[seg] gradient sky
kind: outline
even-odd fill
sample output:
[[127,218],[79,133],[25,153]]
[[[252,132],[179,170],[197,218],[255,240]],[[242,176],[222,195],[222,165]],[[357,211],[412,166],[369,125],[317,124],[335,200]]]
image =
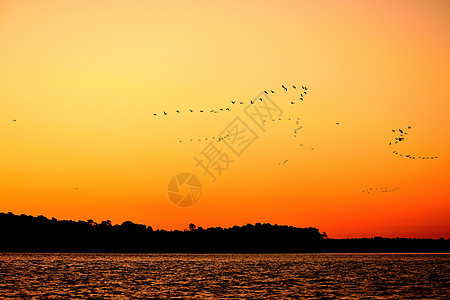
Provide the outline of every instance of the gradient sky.
[[[191,222],[204,227],[266,222],[306,227],[316,227],[333,237],[385,236],[390,237],[450,237],[450,121],[450,1],[444,1],[125,1],[0,1],[0,211],[69,219],[111,220],[114,224],[128,220],[166,229],[184,229]],[[295,123],[281,122],[269,127],[214,183],[195,164],[194,159],[208,143],[177,141],[217,135],[236,117],[245,115],[241,108],[222,114],[188,114],[187,108],[210,110],[230,106],[230,100],[248,101],[267,88],[277,91],[272,98],[283,110],[283,116],[300,117],[302,128],[294,139]],[[171,177],[181,172],[192,172],[202,181],[203,193],[197,204],[189,208],[178,208],[167,199],[166,188]],[[308,86],[308,95],[302,103],[289,105],[295,91],[282,92],[281,85]],[[394,148],[387,145],[396,135],[390,130],[412,126],[406,140]],[[411,160],[393,154],[392,150],[417,156],[439,156],[437,160]],[[371,187],[399,188],[396,192],[367,194],[361,191]],[[165,117],[159,116],[164,110],[170,113]],[[177,116],[176,108],[184,112]]]

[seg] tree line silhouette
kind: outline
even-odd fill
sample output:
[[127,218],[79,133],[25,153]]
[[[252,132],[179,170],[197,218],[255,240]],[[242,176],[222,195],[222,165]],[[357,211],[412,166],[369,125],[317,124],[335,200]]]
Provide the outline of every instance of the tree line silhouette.
[[109,220],[97,223],[92,220],[80,221],[49,219],[43,216],[16,215],[11,213],[0,213],[0,252],[110,252],[133,253],[282,253],[309,252],[450,252],[450,239],[422,239],[386,238],[330,239],[316,228],[301,228],[290,226],[255,223],[242,226],[234,226],[229,228],[213,227],[204,229],[191,223],[187,229],[170,231],[162,230],[153,230],[152,227],[127,221],[119,225],[113,225]]

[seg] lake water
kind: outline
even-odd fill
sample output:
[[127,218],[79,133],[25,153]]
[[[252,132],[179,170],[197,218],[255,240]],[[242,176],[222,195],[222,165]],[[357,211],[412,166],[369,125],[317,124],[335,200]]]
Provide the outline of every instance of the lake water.
[[0,298],[39,298],[56,299],[79,298],[123,299],[134,298],[194,298],[198,299],[249,298],[275,299],[304,298],[324,299],[331,298],[352,299],[364,297],[368,299],[403,299],[407,298],[448,299],[449,295],[450,254],[217,254],[192,255],[188,254],[0,254]]

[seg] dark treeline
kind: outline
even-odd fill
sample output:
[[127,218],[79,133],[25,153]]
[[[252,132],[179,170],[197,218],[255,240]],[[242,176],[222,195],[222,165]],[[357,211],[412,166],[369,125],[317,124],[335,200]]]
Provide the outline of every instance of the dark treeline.
[[97,223],[91,220],[85,221],[73,221],[50,219],[43,216],[38,217],[0,213],[0,252],[111,252],[160,253],[164,252],[193,253],[261,253],[316,252],[450,252],[450,239],[411,239],[397,238],[393,239],[380,237],[355,239],[330,239],[316,228],[302,228],[258,223],[254,225],[250,224],[228,228],[215,227],[204,229],[191,224],[185,231],[179,231],[153,230],[151,227],[127,221],[119,225],[113,225],[110,220]]

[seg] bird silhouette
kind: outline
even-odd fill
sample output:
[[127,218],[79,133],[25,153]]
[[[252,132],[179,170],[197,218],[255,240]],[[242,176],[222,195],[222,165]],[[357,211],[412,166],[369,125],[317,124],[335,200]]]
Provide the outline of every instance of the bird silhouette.
[[296,87],[297,86],[293,85],[293,88],[296,89]]
[[157,114],[155,113],[152,115],[157,116]]
[[286,92],[287,90],[287,89],[283,84],[282,87]]
[[14,122],[16,122],[16,119],[11,120]]
[[179,110],[176,110],[177,113],[180,113]]
[[251,100],[250,103],[253,104],[255,103]]
[[168,115],[167,114],[164,110],[164,115]]
[[336,125],[340,125],[337,121]]
[[190,109],[189,108],[190,112],[194,112],[192,111],[194,110]]
[[261,98],[258,99],[262,102],[264,100]]
[[403,132],[400,128],[399,131],[399,132],[403,134]]
[[235,104],[235,101],[231,101],[232,104]]
[[228,111],[230,111],[230,109],[228,108],[225,109]]
[[200,110],[201,113],[203,113],[203,110]]
[[266,94],[268,94],[268,92],[266,91],[263,92]]
[[408,129],[411,129],[411,126],[408,126]]
[[271,92],[271,93],[275,93],[272,89]]
[[243,102],[239,102],[241,105],[245,103]]
[[291,104],[293,104],[295,103],[291,101]]

